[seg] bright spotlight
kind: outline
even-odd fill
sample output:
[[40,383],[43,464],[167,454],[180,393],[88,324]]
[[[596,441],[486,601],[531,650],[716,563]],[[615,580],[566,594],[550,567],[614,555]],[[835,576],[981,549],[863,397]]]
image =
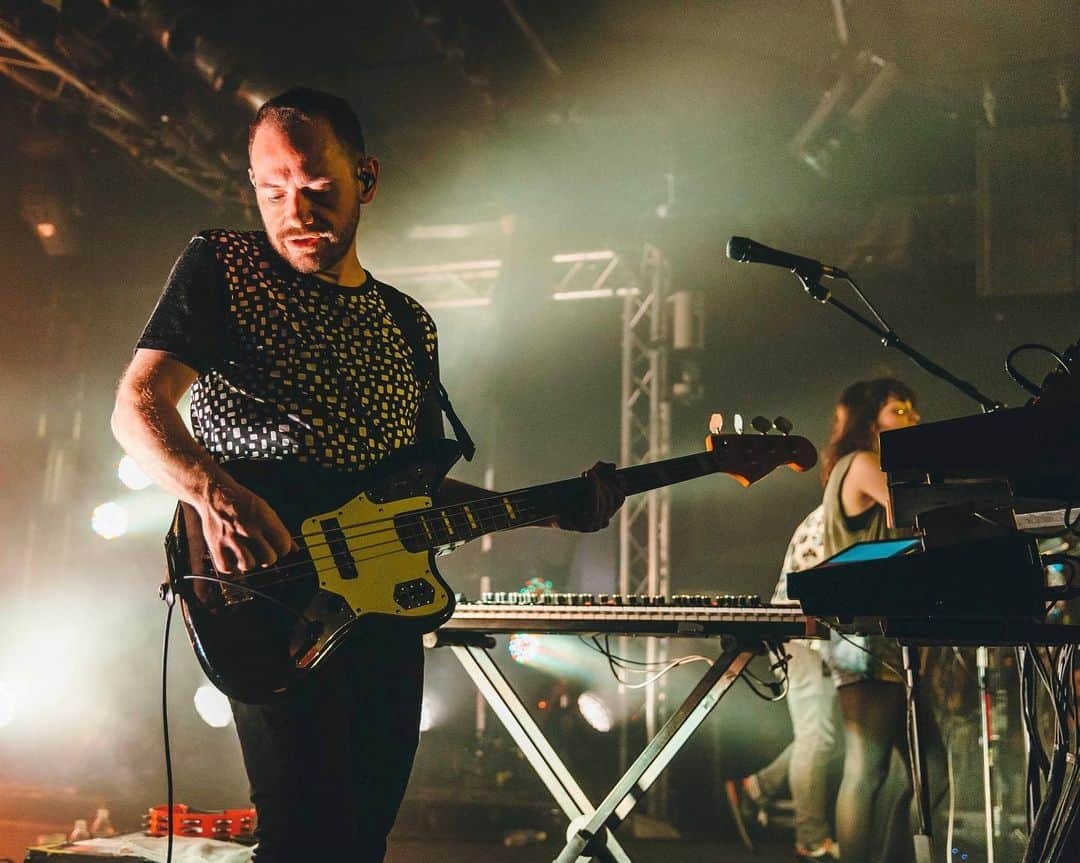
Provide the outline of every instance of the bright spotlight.
[[152,484],[152,480],[143,471],[130,455],[124,455],[119,464],[118,471],[119,480],[127,487],[133,490],[143,490]]
[[210,726],[216,728],[222,728],[227,726],[232,722],[233,718],[230,704],[226,696],[210,684],[202,684],[196,691],[194,697],[195,708],[200,717]]
[[16,715],[16,695],[14,687],[0,680],[0,729],[12,722]]
[[511,635],[508,644],[509,652],[513,659],[522,664],[527,664],[536,660],[540,650],[540,643],[538,635],[519,633]]
[[419,727],[419,731],[422,733],[430,731],[434,726],[438,718],[438,711],[436,702],[427,696],[424,696],[422,700]]
[[612,712],[600,696],[587,690],[578,697],[578,707],[582,716],[591,727],[599,732],[605,733],[610,731],[614,725]]
[[129,520],[127,510],[118,503],[110,501],[102,504],[95,508],[92,514],[91,525],[94,531],[105,539],[110,540],[122,536],[127,530]]

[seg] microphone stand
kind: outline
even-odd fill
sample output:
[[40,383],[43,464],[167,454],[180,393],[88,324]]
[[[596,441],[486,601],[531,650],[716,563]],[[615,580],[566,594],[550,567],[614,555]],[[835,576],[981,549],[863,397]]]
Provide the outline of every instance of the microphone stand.
[[831,292],[820,283],[821,273],[793,271],[809,295],[818,302],[833,306],[878,336],[884,347],[897,349],[930,374],[948,383],[965,395],[976,401],[985,413],[1002,408],[1004,404],[981,393],[973,384],[958,377],[905,342],[881,317],[865,297],[851,278],[845,274],[841,276],[852,285],[857,294],[870,309],[876,319],[876,323],[833,296]]
[[[837,277],[846,280],[875,317],[875,322],[834,297],[820,282],[823,271],[815,268],[807,271],[792,270],[810,296],[820,303],[832,305],[876,335],[884,347],[897,349],[930,374],[946,382],[978,403],[984,413],[1002,408],[1003,404],[981,393],[973,384],[958,377],[908,344],[887,324],[851,278],[841,271],[834,271]],[[917,660],[911,644],[901,644],[903,670],[909,697],[906,701],[912,781],[917,813],[916,831],[913,837],[916,863],[931,863],[935,858],[929,784],[927,780],[924,738],[919,721],[919,701],[920,683]],[[989,724],[984,720],[984,773],[989,761]],[[993,863],[993,835],[988,824],[989,863]],[[980,648],[980,658],[984,657],[986,649]],[[983,789],[989,794],[988,782]]]

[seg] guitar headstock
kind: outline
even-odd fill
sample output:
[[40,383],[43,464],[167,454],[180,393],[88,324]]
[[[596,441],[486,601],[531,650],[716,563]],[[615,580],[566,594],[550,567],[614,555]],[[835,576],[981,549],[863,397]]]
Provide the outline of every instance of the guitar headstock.
[[[746,488],[782,465],[801,473],[817,464],[817,449],[807,438],[791,435],[792,423],[782,416],[771,421],[762,417],[755,417],[750,423],[757,433],[742,433],[742,419],[737,414],[735,424],[736,434],[721,434],[722,419],[715,413],[710,423],[711,433],[705,439],[706,449],[718,463],[719,470],[731,475]],[[777,429],[780,434],[769,434],[770,429]]]

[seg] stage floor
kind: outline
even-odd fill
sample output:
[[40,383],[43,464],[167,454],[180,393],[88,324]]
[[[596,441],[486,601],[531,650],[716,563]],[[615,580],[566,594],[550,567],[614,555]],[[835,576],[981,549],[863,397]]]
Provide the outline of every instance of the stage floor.
[[[561,844],[554,840],[522,846],[507,847],[500,842],[469,842],[461,840],[435,840],[401,839],[392,842],[386,863],[501,863],[506,860],[515,863],[551,863],[562,848]],[[788,863],[792,858],[792,847],[781,842],[771,842],[760,845],[756,854],[749,853],[739,842],[707,842],[687,840],[649,840],[627,839],[621,842],[633,863],[682,863],[686,861],[722,861],[726,863]],[[67,863],[73,861],[139,860],[143,857],[91,857],[72,848],[36,848],[25,858],[32,863]]]
[[[738,841],[708,842],[685,840],[651,840],[619,839],[633,863],[689,863],[693,861],[716,861],[720,863],[790,863],[793,856],[793,846],[780,842],[771,841],[758,847],[757,853],[750,853]],[[509,848],[497,843],[473,843],[458,841],[427,841],[402,839],[392,844],[386,863],[430,863],[437,860],[441,863],[501,863],[508,860],[517,863],[552,863],[561,848],[561,844],[553,840],[538,844]]]

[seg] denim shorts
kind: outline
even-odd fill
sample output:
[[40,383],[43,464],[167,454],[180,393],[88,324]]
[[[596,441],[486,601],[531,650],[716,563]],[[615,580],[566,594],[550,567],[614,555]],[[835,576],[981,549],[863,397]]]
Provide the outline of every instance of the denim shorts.
[[869,680],[903,683],[901,648],[896,640],[878,636],[863,636],[843,635],[833,630],[829,643],[822,645],[822,655],[830,670],[834,685],[838,687]]

